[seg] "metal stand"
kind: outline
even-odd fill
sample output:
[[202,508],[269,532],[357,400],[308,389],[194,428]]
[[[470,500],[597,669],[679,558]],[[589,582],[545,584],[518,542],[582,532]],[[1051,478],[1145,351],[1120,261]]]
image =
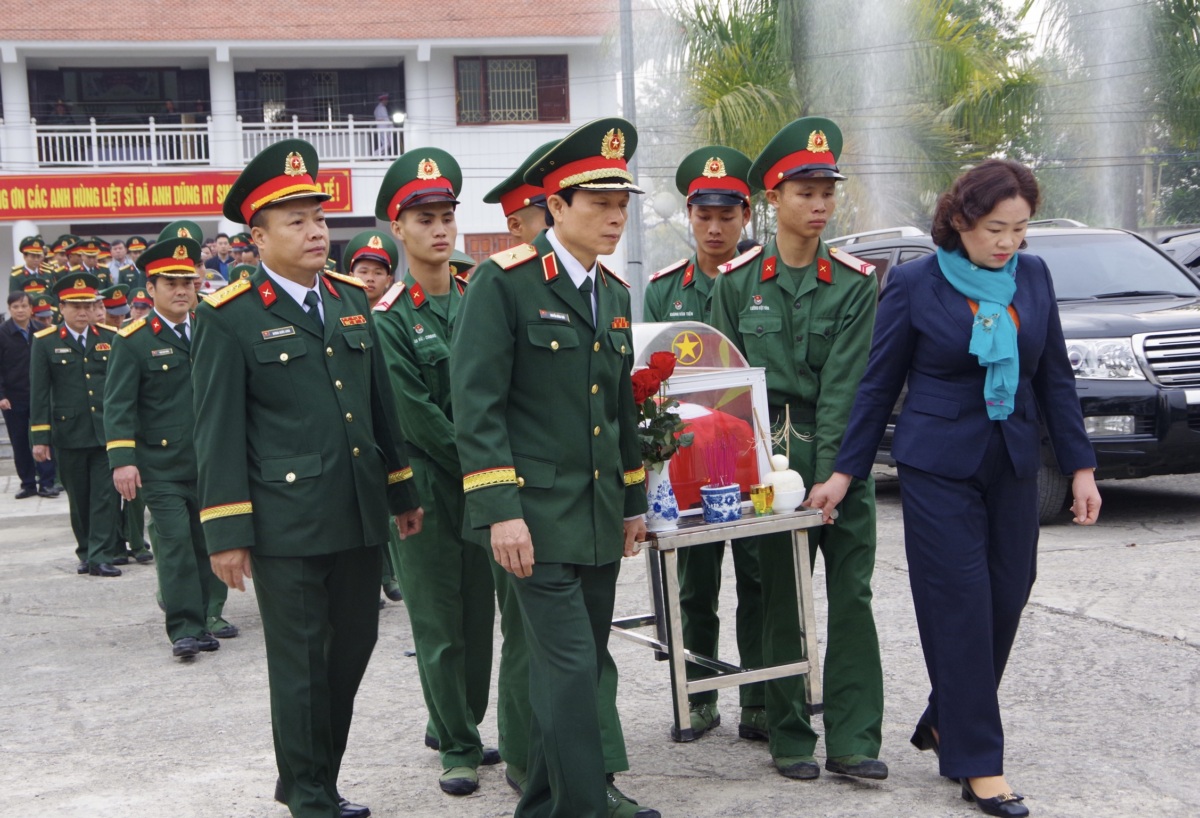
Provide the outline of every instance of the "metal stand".
[[[671,736],[677,741],[693,741],[688,704],[688,694],[804,674],[809,713],[816,714],[822,711],[822,695],[807,529],[821,525],[821,514],[813,509],[784,514],[750,517],[729,523],[707,524],[697,517],[681,522],[677,531],[651,532],[646,549],[651,602],[654,613],[613,620],[613,634],[654,649],[658,658],[666,658],[670,663],[674,724]],[[803,635],[804,660],[787,664],[748,669],[684,649],[679,591],[677,550],[681,548],[773,533],[791,531],[800,629]],[[714,671],[714,675],[689,681],[686,674],[687,661]],[[633,628],[655,626],[655,637],[635,633]]]

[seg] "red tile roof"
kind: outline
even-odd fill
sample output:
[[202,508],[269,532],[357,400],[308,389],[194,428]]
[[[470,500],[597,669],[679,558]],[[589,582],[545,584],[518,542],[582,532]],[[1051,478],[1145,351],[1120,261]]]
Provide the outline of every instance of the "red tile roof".
[[12,41],[119,41],[162,42],[271,40],[276,41],[305,40],[422,39],[527,37],[593,37],[605,34],[616,22],[616,0],[500,0],[439,0],[430,3],[413,0],[325,0],[242,0],[230,5],[181,0],[136,0],[132,4],[114,6],[110,0],[42,0],[36,3],[6,3],[0,39]]

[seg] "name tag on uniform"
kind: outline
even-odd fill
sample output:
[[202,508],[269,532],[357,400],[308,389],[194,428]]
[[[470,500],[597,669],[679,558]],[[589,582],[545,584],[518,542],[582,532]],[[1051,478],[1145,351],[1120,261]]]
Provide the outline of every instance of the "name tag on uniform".
[[260,331],[264,340],[268,340],[283,337],[295,335],[295,328],[292,326]]
[[544,320],[561,322],[566,323],[570,323],[570,316],[566,313],[541,309],[539,312],[540,318]]
[[66,354],[72,352],[73,350],[69,348],[56,348],[53,350],[54,354]]
[[151,350],[152,357],[159,357],[174,354],[174,348],[163,348],[161,349],[157,349]]
[[358,315],[344,316],[340,318],[340,321],[343,326],[350,326],[366,324],[366,319],[364,315]]

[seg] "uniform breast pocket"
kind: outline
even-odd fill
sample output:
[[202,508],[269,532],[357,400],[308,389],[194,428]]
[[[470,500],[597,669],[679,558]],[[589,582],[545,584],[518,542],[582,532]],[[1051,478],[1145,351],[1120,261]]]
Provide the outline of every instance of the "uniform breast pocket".
[[76,415],[75,409],[68,407],[55,407],[52,413],[55,420],[62,421],[73,419]]
[[368,330],[362,329],[357,330],[349,330],[342,333],[342,337],[346,345],[350,350],[365,353],[369,351],[374,345],[374,340]]
[[152,357],[147,363],[147,367],[150,373],[166,373],[168,376],[186,374],[188,360],[182,355],[171,354],[166,356]]
[[527,337],[531,346],[544,350],[552,354],[562,350],[578,347],[580,343],[577,332],[572,325],[563,323],[532,323],[527,326]]
[[844,319],[840,317],[817,317],[812,319],[809,327],[807,360],[812,369],[819,371],[827,361],[835,341],[841,329]]
[[289,363],[303,357],[307,351],[304,341],[299,338],[285,338],[258,343],[254,348],[254,357],[258,363],[266,365],[278,365],[286,367]]
[[774,363],[781,366],[786,360],[783,354],[782,318],[776,315],[751,313],[739,317],[738,331],[742,338],[751,364],[755,366],[769,366]]
[[631,338],[625,332],[617,330],[608,330],[609,343],[613,351],[623,356],[632,356],[633,351]]

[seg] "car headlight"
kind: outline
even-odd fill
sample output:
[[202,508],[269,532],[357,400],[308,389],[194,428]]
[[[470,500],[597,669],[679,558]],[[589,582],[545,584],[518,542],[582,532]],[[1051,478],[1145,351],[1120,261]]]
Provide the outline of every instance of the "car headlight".
[[1118,380],[1145,380],[1145,376],[1135,357],[1131,340],[1127,338],[1099,338],[1097,339],[1067,339],[1066,346],[1070,364],[1077,379]]

